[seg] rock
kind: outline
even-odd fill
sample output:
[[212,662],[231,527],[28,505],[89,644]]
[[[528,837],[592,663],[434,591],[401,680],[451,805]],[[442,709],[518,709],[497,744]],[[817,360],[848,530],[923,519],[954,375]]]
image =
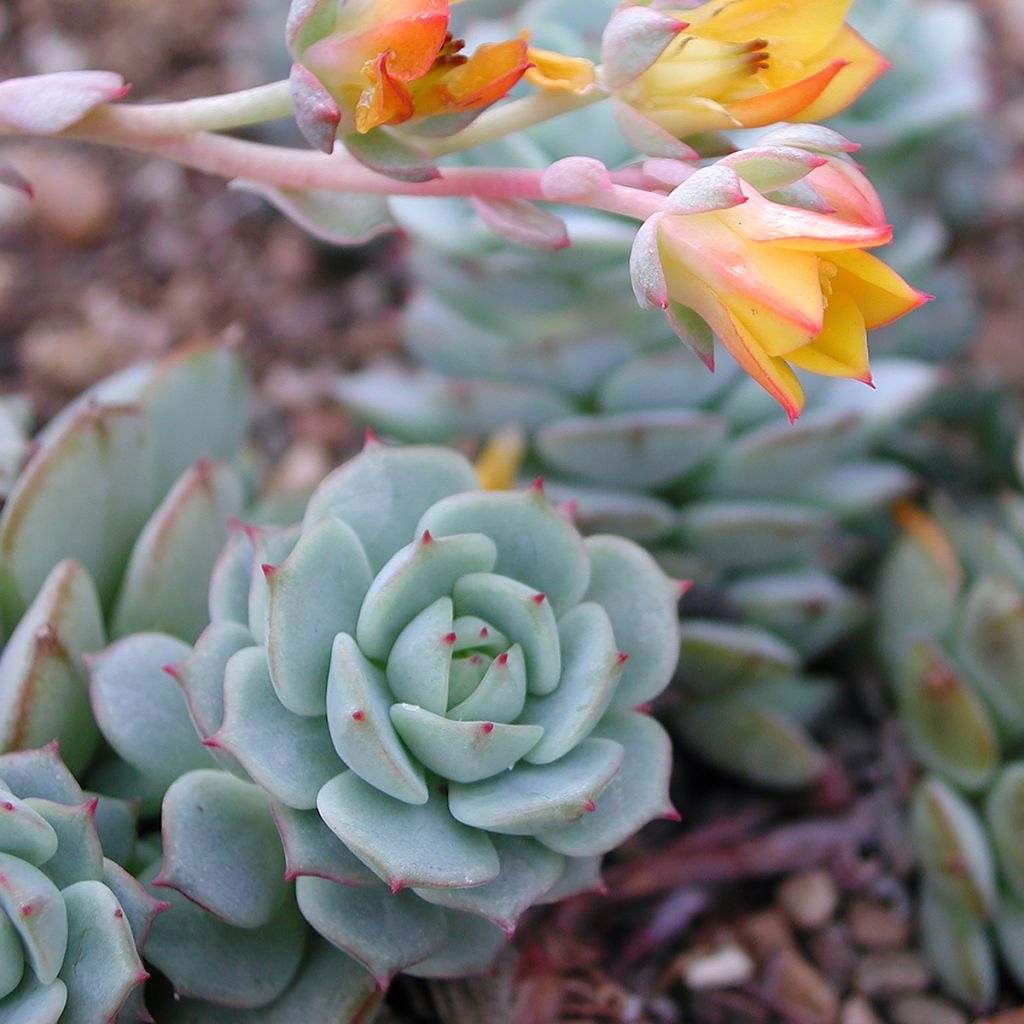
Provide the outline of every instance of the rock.
[[796,1018],[809,1024],[835,1024],[838,1018],[839,1004],[837,995],[824,976],[793,948],[787,948],[776,953],[767,963],[764,975],[764,987],[783,1014],[790,1013]]
[[46,386],[70,393],[77,393],[119,367],[124,358],[125,348],[123,340],[115,335],[98,331],[85,324],[63,324],[43,322],[30,329],[19,341],[20,356],[29,378]]
[[928,987],[931,975],[921,954],[906,951],[871,952],[863,957],[855,972],[854,985],[857,990],[870,998],[889,997],[909,993],[920,992]]
[[833,922],[807,936],[806,944],[808,952],[816,965],[824,974],[837,991],[847,990],[858,961],[857,955],[852,945],[849,930],[844,924]]
[[881,1019],[870,1002],[862,996],[852,996],[845,1000],[841,1008],[839,1018],[839,1024],[882,1024]]
[[953,1004],[940,998],[916,994],[898,997],[888,1006],[888,1018],[891,1024],[968,1024],[968,1017]]
[[746,916],[735,927],[740,940],[757,962],[761,962],[771,954],[794,945],[794,941],[787,918],[778,910],[770,909]]
[[846,917],[854,943],[859,947],[866,950],[905,947],[910,937],[910,919],[907,913],[880,902],[863,898],[858,898],[851,901]]
[[778,904],[794,926],[802,930],[811,930],[821,927],[833,917],[839,902],[839,894],[834,880],[827,870],[820,868],[813,868],[790,875],[780,885],[777,896]]
[[677,974],[688,988],[699,990],[739,986],[749,981],[754,977],[755,964],[745,949],[735,942],[728,942],[715,948],[694,950],[683,954],[676,961],[671,972]]

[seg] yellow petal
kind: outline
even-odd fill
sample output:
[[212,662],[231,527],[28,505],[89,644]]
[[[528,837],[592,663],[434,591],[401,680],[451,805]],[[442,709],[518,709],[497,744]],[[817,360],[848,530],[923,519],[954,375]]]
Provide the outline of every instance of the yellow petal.
[[575,58],[553,51],[530,47],[527,52],[527,58],[534,66],[526,71],[526,80],[536,87],[550,91],[567,91],[581,93],[596,84],[596,73],[592,62],[582,58]]
[[856,303],[851,296],[834,288],[825,314],[822,332],[812,343],[787,355],[788,362],[798,367],[824,376],[848,378],[869,382],[867,335],[864,320]]
[[813,72],[837,60],[844,60],[850,62],[829,83],[817,98],[791,119],[800,122],[819,122],[834,116],[848,107],[862,95],[890,66],[889,62],[872,46],[849,26],[843,26],[840,32],[824,51],[805,67],[805,72]]
[[851,5],[852,0],[736,0],[714,0],[695,9],[672,12],[691,24],[687,32],[707,38],[731,42],[739,42],[762,37],[768,40],[773,60],[783,63],[795,60],[803,60],[822,51],[839,32]]
[[833,283],[834,290],[846,293],[857,305],[869,330],[893,321],[919,307],[929,300],[930,296],[912,287],[883,262],[870,254],[859,250],[849,250],[830,254],[828,259],[840,269]]
[[481,488],[485,490],[510,490],[516,485],[517,477],[525,454],[526,444],[525,436],[521,428],[514,424],[496,431],[487,441],[476,459],[475,467]]

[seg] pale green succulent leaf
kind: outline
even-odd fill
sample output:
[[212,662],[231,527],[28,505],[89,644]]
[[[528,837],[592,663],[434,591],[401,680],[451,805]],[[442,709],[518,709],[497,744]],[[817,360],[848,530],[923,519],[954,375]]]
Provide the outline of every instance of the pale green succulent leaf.
[[477,652],[466,657],[454,658],[450,667],[448,700],[449,706],[459,706],[479,691],[479,689],[493,662],[490,656]]
[[520,916],[551,890],[564,873],[566,859],[529,838],[495,835],[492,840],[500,861],[500,873],[494,881],[474,888],[440,889],[417,889],[416,894],[425,900],[436,905],[477,915],[496,925],[511,937]]
[[918,485],[918,477],[904,466],[888,461],[863,459],[830,466],[807,478],[807,482],[797,488],[796,493],[811,503],[823,507],[843,521],[860,520],[873,515],[897,500],[912,493]]
[[452,649],[454,654],[466,651],[476,651],[492,655],[496,655],[508,648],[508,639],[490,624],[475,616],[462,616],[454,618],[452,630],[457,636]]
[[148,421],[154,450],[156,494],[164,494],[191,464],[201,457],[228,462],[236,455],[244,438],[250,415],[251,391],[245,366],[237,353],[224,344],[197,344],[180,348],[159,363],[141,389],[138,398]]
[[625,711],[649,701],[662,692],[673,676],[679,656],[678,591],[649,554],[637,545],[625,539],[601,535],[587,538],[585,545],[591,558],[592,572],[591,582],[584,599],[599,604],[609,616],[618,649],[629,656],[622,668],[622,674],[610,707],[616,711]]
[[710,415],[679,409],[562,418],[541,428],[536,433],[534,442],[541,457],[557,470],[591,483],[636,489],[655,489],[686,477],[704,463],[719,449],[726,432],[726,423]]
[[1010,535],[988,522],[964,519],[952,523],[950,528],[957,551],[964,563],[975,576],[991,574],[1007,579],[1019,588],[1024,588],[1024,552]]
[[289,556],[301,535],[301,527],[297,524],[289,527],[272,528],[248,528],[253,550],[253,556],[249,568],[247,619],[249,628],[258,644],[265,647],[267,643],[269,623],[270,589],[264,566],[278,566]]
[[[995,951],[987,929],[980,921],[962,908],[951,906],[927,880],[920,894],[920,920],[921,938],[928,960],[942,987],[951,995],[979,1011],[991,1006],[997,994],[998,984]],[[1015,928],[1014,911],[1002,900],[996,929],[1009,962],[1014,952]],[[1017,927],[1024,926],[1023,918]]]
[[364,966],[382,988],[386,989],[394,975],[439,951],[447,939],[444,913],[409,892],[391,893],[384,885],[362,888],[347,887],[318,877],[300,877],[296,883],[296,894],[300,910],[318,933]]
[[475,828],[511,835],[533,836],[568,825],[592,811],[601,795],[621,769],[624,756],[622,745],[606,739],[586,739],[560,760],[546,765],[522,765],[513,771],[479,782],[468,784],[452,784],[449,789],[449,804],[452,814],[458,821]]
[[686,348],[676,345],[667,350],[630,359],[604,378],[597,391],[596,403],[602,411],[628,413],[638,409],[666,409],[675,410],[709,405],[735,382],[737,367],[733,362],[725,362],[712,373]]
[[134,943],[140,949],[144,946],[154,921],[163,910],[165,906],[164,902],[153,898],[139,882],[121,866],[106,857],[103,862],[103,882],[116,898],[134,937]]
[[548,764],[566,755],[591,733],[609,706],[622,676],[624,661],[620,656],[609,616],[599,604],[585,601],[564,615],[558,625],[563,662],[562,677],[556,690],[551,695],[528,698],[520,721],[543,727],[543,738],[524,756],[531,764]]
[[679,675],[687,691],[699,696],[718,696],[793,675],[800,670],[800,659],[796,651],[767,630],[744,624],[688,617],[681,625]]
[[675,510],[666,502],[646,494],[587,486],[556,479],[545,479],[545,491],[552,500],[571,509],[572,520],[584,534],[614,534],[642,543],[652,542],[667,536],[673,531],[677,518]]
[[142,633],[119,640],[94,657],[90,670],[90,694],[96,719],[105,738],[117,753],[158,790],[164,789],[180,776],[193,769],[211,767],[212,761],[209,750],[203,746],[195,730],[182,692],[163,668],[181,662],[189,652],[188,645],[173,637],[156,633]]
[[208,596],[209,622],[217,624],[225,621],[248,625],[250,580],[254,557],[254,547],[250,534],[238,523],[229,524],[229,537],[213,565]]
[[95,587],[87,571],[77,561],[65,560],[56,564],[0,655],[0,750],[39,748],[55,739],[61,744],[62,754],[72,770],[83,770],[96,749],[98,735],[89,705],[87,681],[81,655],[99,649],[106,643],[102,615]]
[[417,705],[431,712],[443,714],[448,705],[449,683],[453,653],[457,645],[448,641],[454,631],[453,606],[450,596],[442,596],[412,618],[399,634],[391,648],[386,665],[387,683],[394,698],[398,701]]
[[927,777],[918,784],[912,797],[910,819],[911,836],[923,870],[937,894],[944,902],[965,912],[982,921],[989,919],[996,905],[995,867],[987,835],[975,810],[946,783],[935,777]]
[[1006,734],[1015,737],[1024,732],[1024,598],[1019,587],[1007,580],[994,576],[985,576],[975,582],[968,591],[961,607],[955,631],[954,648],[958,659],[968,674],[973,685],[995,713],[993,722]]
[[34,796],[65,804],[79,804],[86,800],[86,795],[59,755],[56,743],[41,748],[15,751],[0,755],[0,776],[12,791],[25,797]]
[[220,729],[209,741],[235,759],[249,778],[275,798],[292,806],[308,809],[314,807],[319,788],[338,771],[338,759],[324,718],[297,715],[288,710],[279,702],[272,686],[264,648],[249,647],[236,652],[227,663],[224,675],[224,713]]
[[447,908],[444,912],[447,926],[447,941],[436,954],[407,969],[406,973],[416,977],[441,979],[468,977],[488,973],[508,940],[506,933],[500,928],[479,916]]
[[508,650],[504,659],[500,656],[490,663],[479,682],[469,695],[449,709],[447,713],[449,718],[458,721],[488,721],[496,723],[509,723],[515,721],[523,711],[526,702],[527,686],[527,670],[522,648],[519,644],[514,644]]
[[25,973],[25,958],[20,936],[6,914],[0,914],[0,1008],[6,1005],[5,1000],[20,984]]
[[556,615],[564,614],[582,599],[590,580],[590,563],[578,533],[545,497],[540,487],[532,487],[520,492],[474,492],[451,496],[432,506],[418,523],[417,534],[428,531],[435,536],[481,533],[490,538],[497,546],[497,560],[494,566],[471,571],[491,571],[526,584],[547,595]]
[[707,500],[692,502],[681,512],[678,523],[678,535],[681,542],[722,571],[743,571],[815,561],[817,553],[834,530],[833,518],[823,510],[777,501],[747,501]]
[[457,581],[467,573],[489,573],[494,567],[497,556],[495,544],[489,537],[479,533],[434,538],[424,532],[418,539],[400,549],[377,574],[371,585],[360,610],[355,635],[360,647],[368,657],[383,660],[401,631],[416,614],[439,598],[451,593]]
[[266,655],[275,692],[285,708],[298,715],[322,715],[325,707],[328,672],[334,638],[339,632],[354,633],[362,602],[371,584],[370,567],[359,539],[347,522],[328,516],[305,529],[290,555],[270,576],[269,624]]
[[523,650],[527,671],[527,686],[530,693],[542,695],[550,693],[557,687],[561,672],[561,658],[556,619],[553,610],[543,594],[526,585],[506,577],[483,571],[462,575],[455,584],[453,594],[456,614],[477,616],[492,624]]
[[470,783],[485,779],[511,768],[537,745],[545,730],[536,724],[508,724],[450,719],[410,704],[393,704],[390,709],[390,717],[399,735],[409,749],[427,769],[453,782]]
[[341,760],[358,776],[383,793],[397,800],[419,805],[427,803],[428,791],[422,766],[412,759],[400,740],[390,717],[391,699],[387,689],[385,674],[368,660],[350,634],[341,633],[335,640],[331,661],[327,694],[327,721],[333,746]]
[[918,539],[909,535],[900,539],[890,552],[880,572],[877,594],[878,609],[877,616],[880,650],[891,666],[898,665],[908,644],[919,637],[939,638],[950,628],[956,612],[961,583],[959,576],[951,576],[948,568]]
[[151,488],[144,417],[136,407],[81,408],[48,444],[42,446],[20,475],[0,515],[0,562],[2,566],[4,618],[7,622],[18,621],[58,560],[57,553],[82,563],[96,583],[103,605],[110,603],[129,549],[149,512]]
[[49,822],[28,803],[20,799],[4,787],[0,787],[0,807],[4,808],[0,819],[0,850],[38,867],[54,856],[58,848],[58,835]]
[[320,794],[318,807],[325,822],[352,851],[385,882],[391,886],[455,888],[486,884],[498,876],[499,864],[493,845],[485,833],[458,823],[450,814],[443,794],[432,790],[427,804],[415,805],[394,800],[367,784],[353,772],[345,772],[326,784]]
[[[213,736],[222,726],[224,715],[225,672],[230,659],[237,653],[255,644],[248,627],[237,621],[221,620],[210,624],[203,632],[184,661],[177,665],[173,677],[181,687],[194,725],[200,736],[205,738]],[[248,776],[234,757],[221,748],[211,748],[214,757],[221,766],[242,777]]]
[[316,810],[299,810],[271,801],[271,807],[285,855],[286,879],[306,875],[324,878],[342,885],[355,886],[378,885],[379,878],[344,845],[329,828]]
[[[118,757],[103,761],[91,769],[89,776],[90,786],[116,798],[132,803],[137,807],[140,815],[146,817],[158,815],[163,796],[166,790],[167,782],[144,772]],[[210,767],[208,761],[198,767]],[[140,863],[146,863],[145,858]]]
[[837,641],[861,624],[867,613],[866,603],[862,596],[837,581],[833,576],[812,568],[806,568],[787,572],[763,574],[742,578],[726,586],[726,593],[742,612],[746,620],[769,631],[794,648],[806,659],[814,657],[833,646]]
[[[68,916],[60,891],[42,871],[28,863],[6,853],[0,853],[0,909],[10,920],[18,934],[28,963],[40,984],[46,986],[56,980],[64,961],[68,939]],[[25,908],[30,908],[30,913],[24,914]]]
[[374,442],[367,445],[360,455],[334,471],[321,483],[308,504],[305,520],[306,525],[327,515],[335,515],[347,522],[359,537],[370,560],[371,569],[376,572],[413,536],[416,524],[429,507],[448,495],[476,489],[477,481],[473,468],[462,456],[444,449],[424,446],[390,447]]
[[30,797],[24,802],[52,827],[58,839],[58,850],[39,868],[60,890],[77,881],[102,879],[103,852],[93,820],[92,805],[69,806],[38,798]]
[[320,1024],[370,1024],[383,995],[374,979],[355,961],[317,936],[311,936],[307,943],[306,955],[292,983],[281,996],[269,1005],[257,1009],[237,1010],[190,1000],[179,1000],[162,1011],[161,1024],[294,1024],[302,1019]]
[[164,852],[159,878],[153,884],[175,889],[227,924],[247,930],[267,925],[286,897],[285,859],[265,792],[222,771],[193,771],[181,777],[168,790],[163,802],[162,825]]
[[909,645],[899,665],[895,683],[901,719],[915,753],[924,765],[960,787],[970,791],[978,791],[989,783],[998,767],[1000,759],[999,741],[992,719],[958,667],[933,642],[922,640]]
[[139,814],[137,805],[129,801],[107,796],[94,796],[90,794],[95,803],[93,815],[94,823],[104,855],[121,864],[133,862],[135,851]]
[[608,853],[655,818],[676,815],[669,796],[672,761],[671,740],[663,728],[652,718],[638,713],[607,715],[590,735],[596,739],[611,740],[624,749],[623,767],[597,801],[596,810],[563,828],[542,833],[537,838],[547,847],[572,858],[592,858]]
[[985,818],[1001,877],[1009,886],[1017,900],[1024,900],[1024,832],[1021,827],[1024,820],[1024,763],[1014,762],[1005,766],[996,779],[986,798],[984,808]]
[[67,989],[63,982],[58,979],[49,984],[42,985],[31,972],[25,972],[21,983],[16,990],[4,998],[0,1014],[0,1024],[59,1024],[67,1003],[68,995]]
[[604,885],[601,873],[602,856],[580,858],[564,857],[564,867],[562,875],[552,888],[537,900],[538,905],[553,904],[580,894],[603,891]]
[[63,1024],[92,1024],[113,1019],[131,991],[146,978],[127,919],[114,893],[100,881],[80,881],[65,888],[62,893],[68,918],[68,946],[60,976],[68,991],[67,1007],[60,1019]]
[[832,466],[840,457],[857,420],[850,414],[822,410],[806,413],[794,424],[772,421],[732,440],[715,461],[713,470],[701,484],[702,493],[711,497],[743,499],[752,496],[784,499],[791,496],[795,481],[810,479]]
[[821,775],[825,767],[825,756],[800,724],[775,710],[763,707],[741,695],[725,699],[701,699],[681,705],[673,721],[690,747],[708,762],[753,784],[778,789],[801,788],[813,784]]
[[819,725],[824,716],[840,702],[844,687],[842,682],[830,678],[804,675],[798,677],[784,678],[766,682],[743,693],[743,699],[759,707],[776,712],[809,730]]
[[[1024,921],[1024,901],[1005,893],[1000,895],[995,914],[995,930],[1002,961],[1014,981],[1019,985],[1024,981]],[[983,974],[978,972],[983,983],[974,986],[979,995],[986,997],[979,1008],[987,1007],[993,1002],[997,991],[997,982],[994,965],[986,964],[988,971]]]
[[181,475],[148,522],[134,545],[113,611],[111,633],[114,638],[145,630],[162,631],[193,642],[207,623],[207,593],[214,562],[228,538],[228,521],[242,512],[243,488],[236,472],[226,464],[201,461]]
[[[291,896],[284,900],[268,923],[260,927],[248,929],[237,928],[208,913],[173,889],[159,889],[155,892],[171,905],[155,920],[144,950],[145,957],[168,977],[178,994],[242,1009],[264,1006],[280,996],[295,976],[302,958],[308,929]],[[150,885],[156,871],[155,865],[142,876],[144,884]]]

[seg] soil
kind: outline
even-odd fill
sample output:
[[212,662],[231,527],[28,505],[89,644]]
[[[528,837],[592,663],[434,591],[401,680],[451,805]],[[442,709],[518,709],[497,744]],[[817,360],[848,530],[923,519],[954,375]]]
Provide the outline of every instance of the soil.
[[[698,765],[682,765],[674,788],[683,823],[658,822],[609,860],[606,895],[583,897],[530,916],[497,976],[470,984],[398,982],[386,1010],[395,1023],[632,1024],[834,1024],[964,1024],[971,1014],[936,994],[916,945],[910,910],[912,877],[900,808],[912,774],[895,728],[877,709],[870,678],[831,739],[834,767],[817,791],[785,798],[740,788]],[[196,337],[237,336],[259,383],[259,435],[274,456],[297,444],[333,461],[352,451],[358,431],[326,397],[335,373],[397,344],[395,321],[405,288],[401,240],[385,240],[359,250],[331,250],[312,241],[253,197],[226,190],[222,183],[160,162],[69,145],[15,143],[2,151],[37,187],[35,203],[0,188],[0,390],[27,393],[44,419],[83,388],[119,367]],[[266,37],[256,10],[283,5],[241,0],[16,0],[0,9],[0,77],[78,67],[113,68],[125,74],[139,97],[183,98],[256,84],[279,72],[274,37]],[[958,258],[975,273],[985,318],[972,358],[991,375],[1024,384],[1020,333],[1024,314],[1024,18],[1020,0],[979,0],[991,29],[993,76],[1000,99],[991,116],[1014,158],[996,175],[991,218],[958,242]],[[1008,992],[998,1024],[1022,1024],[1024,1012]]]

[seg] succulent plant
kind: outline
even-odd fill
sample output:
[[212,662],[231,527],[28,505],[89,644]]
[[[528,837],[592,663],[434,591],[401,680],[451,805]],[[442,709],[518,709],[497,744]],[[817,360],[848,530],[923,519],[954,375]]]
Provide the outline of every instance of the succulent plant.
[[[177,893],[144,951],[184,995],[209,1003],[276,1009],[289,984],[301,987],[303,945],[316,962],[347,953],[354,991],[367,1000],[397,972],[442,978],[487,970],[528,907],[598,886],[600,857],[657,816],[675,816],[667,794],[672,752],[663,728],[640,710],[670,682],[678,655],[677,588],[642,548],[620,537],[580,535],[537,486],[518,492],[480,492],[473,467],[457,453],[434,447],[391,447],[370,438],[363,452],[324,479],[297,527],[234,531],[215,569],[210,588],[210,624],[193,647],[165,633],[140,633],[117,641],[91,663],[91,694],[103,734],[132,768],[166,793],[162,810],[163,859],[142,877]],[[307,922],[333,949],[307,936]]]
[[138,988],[147,977],[137,952],[162,906],[105,853],[125,854],[134,838],[130,809],[111,800],[102,801],[83,792],[52,746],[0,756],[0,1018],[13,1024],[98,1024],[102,1021],[130,1022],[147,1019]]
[[996,949],[1014,980],[1024,985],[1024,875],[1020,853],[1024,846],[1024,689],[1024,497],[1008,494],[997,512],[965,514],[941,503],[932,517],[908,511],[904,516],[908,531],[890,553],[882,569],[878,598],[878,641],[908,744],[927,775],[918,785],[912,804],[912,837],[923,870],[922,933],[934,967],[947,989],[975,1007],[991,1006],[997,991]]
[[102,383],[66,409],[39,434],[0,515],[0,609],[9,635],[0,660],[0,751],[37,747],[57,738],[69,767],[79,773],[91,762],[99,738],[89,708],[83,656],[104,646],[108,639],[151,625],[194,639],[205,623],[205,587],[214,560],[227,535],[229,517],[242,513],[246,489],[242,476],[225,461],[236,457],[247,425],[248,393],[245,375],[235,355],[219,345],[184,348],[161,363],[136,366]]

